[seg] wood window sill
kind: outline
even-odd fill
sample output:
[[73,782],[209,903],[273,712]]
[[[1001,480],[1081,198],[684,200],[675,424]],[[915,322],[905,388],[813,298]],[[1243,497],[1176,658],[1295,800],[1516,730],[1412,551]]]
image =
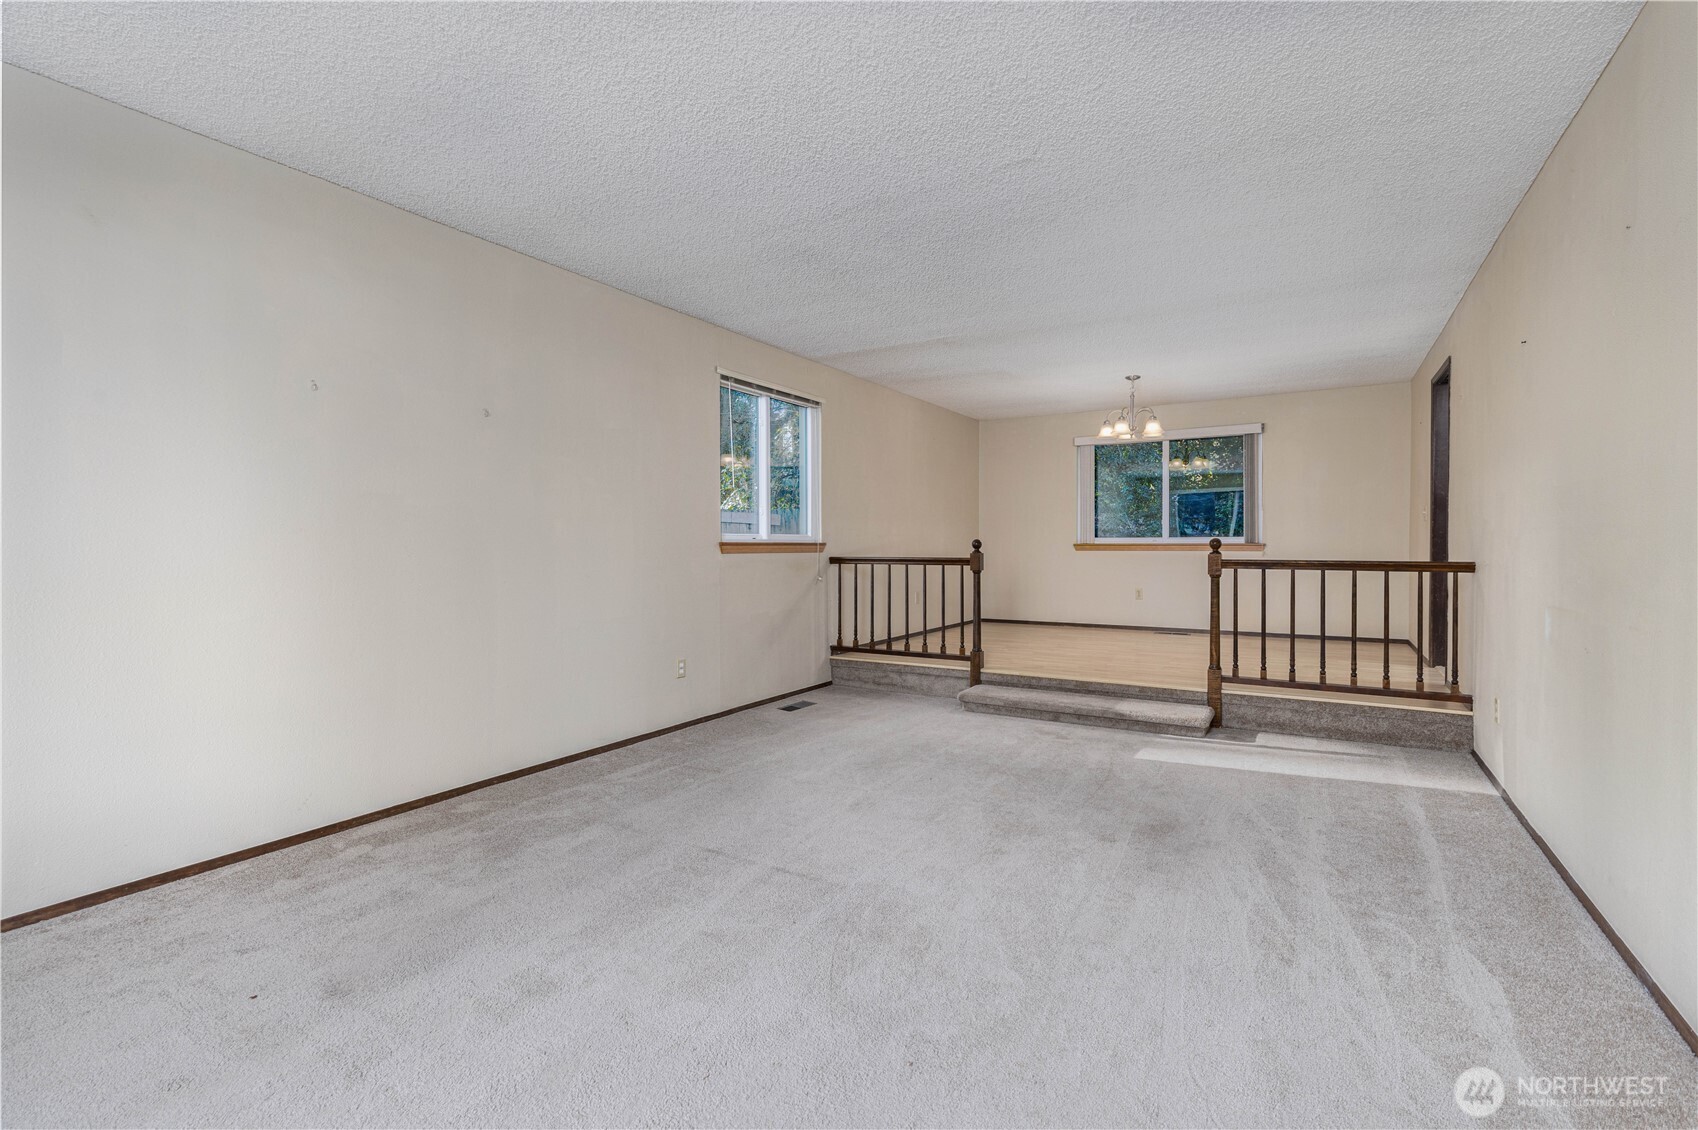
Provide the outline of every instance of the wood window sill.
[[812,542],[733,541],[722,541],[719,545],[721,554],[776,553],[817,553],[823,551],[826,543]]
[[[1209,547],[1208,543],[1074,543],[1074,550],[1080,551],[1200,551],[1207,554]],[[1222,545],[1222,553],[1239,552],[1265,552],[1266,546],[1262,543],[1229,543]]]

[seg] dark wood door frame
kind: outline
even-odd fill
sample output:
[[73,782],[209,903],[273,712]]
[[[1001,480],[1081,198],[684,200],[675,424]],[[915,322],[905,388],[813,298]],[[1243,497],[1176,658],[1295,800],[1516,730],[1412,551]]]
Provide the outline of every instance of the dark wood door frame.
[[[1450,561],[1449,532],[1450,445],[1451,419],[1451,360],[1447,358],[1431,382],[1431,452],[1429,482],[1430,497],[1429,514],[1429,561]],[[1430,577],[1429,614],[1425,634],[1427,641],[1426,661],[1431,665],[1442,666],[1448,661],[1448,594],[1445,575],[1435,574]]]

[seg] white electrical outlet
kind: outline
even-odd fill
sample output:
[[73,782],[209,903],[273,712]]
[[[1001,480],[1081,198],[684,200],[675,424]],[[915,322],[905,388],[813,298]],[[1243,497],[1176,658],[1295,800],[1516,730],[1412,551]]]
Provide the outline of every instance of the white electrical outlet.
[[681,679],[686,678],[686,661],[680,658],[677,662],[677,669],[676,678]]
[[1143,593],[1141,588],[1135,588],[1135,600],[1143,600]]
[[1494,724],[1501,724],[1500,704],[1498,696],[1493,696],[1493,710]]

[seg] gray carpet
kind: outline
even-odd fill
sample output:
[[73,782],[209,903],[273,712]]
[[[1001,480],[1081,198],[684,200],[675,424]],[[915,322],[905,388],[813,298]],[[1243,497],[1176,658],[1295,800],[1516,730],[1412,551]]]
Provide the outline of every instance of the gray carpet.
[[[1318,742],[1205,742],[964,713],[950,700],[831,687],[807,710],[759,709],[4,936],[2,1117],[8,1126],[765,1125],[1692,1125],[1698,1121],[1698,1070],[1693,1057],[1464,755],[1393,752]],[[1661,1107],[1537,1109],[1515,1105],[1517,1075],[1667,1076]],[[1477,1123],[1452,1100],[1459,1071],[1491,1066],[1509,1082],[1510,1101]]]

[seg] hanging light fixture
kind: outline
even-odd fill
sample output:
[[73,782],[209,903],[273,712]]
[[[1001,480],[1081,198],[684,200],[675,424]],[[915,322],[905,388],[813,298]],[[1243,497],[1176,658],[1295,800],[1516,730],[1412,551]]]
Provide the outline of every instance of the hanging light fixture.
[[1140,409],[1136,406],[1136,382],[1141,379],[1137,374],[1124,377],[1129,383],[1128,406],[1117,413],[1110,413],[1104,420],[1097,437],[1127,440],[1142,439],[1160,439],[1164,434],[1162,426],[1154,411],[1148,408]]

